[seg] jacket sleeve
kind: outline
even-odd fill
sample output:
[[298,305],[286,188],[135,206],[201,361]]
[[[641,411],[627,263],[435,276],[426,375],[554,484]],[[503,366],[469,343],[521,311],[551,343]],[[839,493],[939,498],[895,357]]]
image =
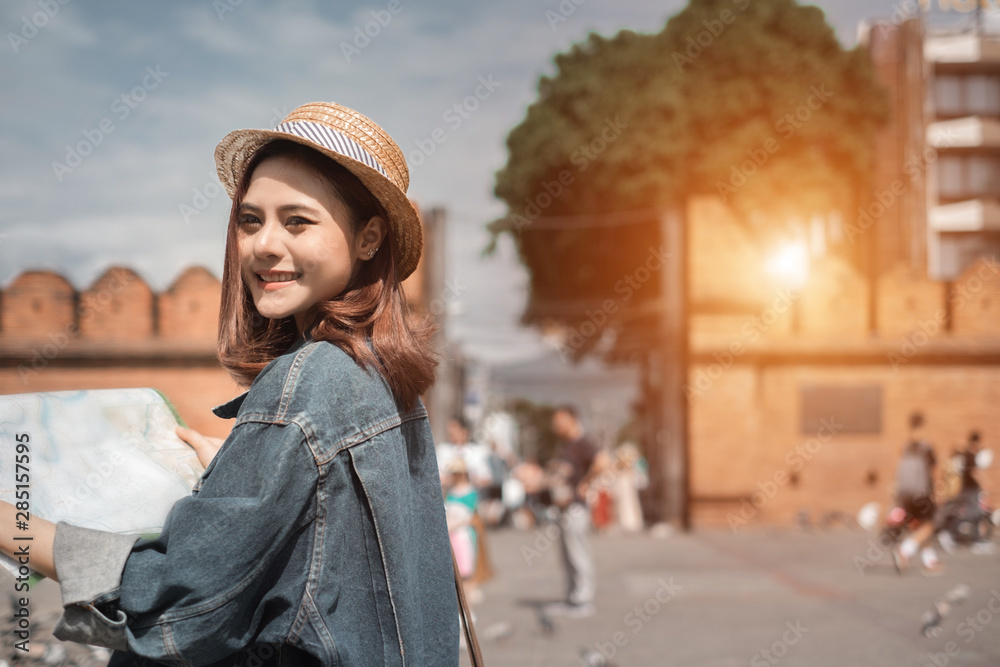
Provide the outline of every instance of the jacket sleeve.
[[[82,528],[61,522],[56,527],[54,559],[65,611],[53,633],[59,638],[122,650],[170,664],[189,665],[209,664],[239,650],[254,640],[268,601],[296,536],[314,518],[318,470],[302,430],[295,424],[246,422],[236,426],[207,471],[199,491],[178,501],[171,509],[159,537],[144,538]],[[292,577],[305,583],[304,573]]]

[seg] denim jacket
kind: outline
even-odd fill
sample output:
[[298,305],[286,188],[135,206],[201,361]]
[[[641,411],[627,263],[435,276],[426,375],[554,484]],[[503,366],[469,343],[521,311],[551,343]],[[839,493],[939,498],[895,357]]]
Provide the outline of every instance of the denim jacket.
[[55,637],[116,649],[109,665],[412,665],[413,667],[459,664],[458,605],[442,496],[431,433],[423,403],[404,413],[377,372],[360,368],[343,350],[328,342],[302,339],[264,368],[246,392],[212,410],[219,417],[236,418],[234,428],[188,497],[178,500],[169,513],[159,537],[151,538],[93,530],[58,522],[53,553],[65,611],[54,630]]

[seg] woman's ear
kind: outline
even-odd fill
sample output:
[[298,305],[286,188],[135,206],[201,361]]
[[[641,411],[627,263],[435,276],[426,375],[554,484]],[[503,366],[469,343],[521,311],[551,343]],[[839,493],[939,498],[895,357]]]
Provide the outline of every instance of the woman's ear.
[[384,240],[388,230],[386,221],[382,216],[376,215],[369,219],[364,228],[356,235],[355,252],[358,258],[365,261],[373,258]]

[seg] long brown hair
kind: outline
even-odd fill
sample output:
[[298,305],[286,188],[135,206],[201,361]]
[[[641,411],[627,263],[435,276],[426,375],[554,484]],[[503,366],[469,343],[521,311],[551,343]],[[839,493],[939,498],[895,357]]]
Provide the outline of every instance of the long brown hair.
[[[390,227],[379,250],[373,258],[360,264],[345,290],[333,299],[318,302],[306,310],[303,329],[316,340],[333,342],[362,367],[373,366],[381,374],[404,409],[409,410],[433,382],[437,359],[431,343],[434,327],[427,318],[410,311],[397,276],[395,241]],[[299,336],[293,315],[278,319],[264,318],[257,310],[250,291],[243,281],[240,269],[237,235],[238,210],[246,194],[254,168],[268,158],[286,156],[303,162],[322,175],[336,197],[342,201],[349,212],[354,233],[359,233],[373,216],[379,215],[388,222],[388,217],[379,202],[361,182],[346,169],[318,151],[291,141],[279,140],[264,145],[250,159],[235,192],[229,220],[223,274],[218,340],[218,358],[237,384],[248,387],[266,365],[289,348]]]

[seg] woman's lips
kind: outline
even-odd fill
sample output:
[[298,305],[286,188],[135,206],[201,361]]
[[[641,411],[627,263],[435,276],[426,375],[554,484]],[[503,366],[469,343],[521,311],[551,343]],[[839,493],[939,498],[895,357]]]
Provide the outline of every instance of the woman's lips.
[[265,273],[255,273],[255,277],[259,288],[266,291],[277,290],[292,284],[301,276],[301,274],[290,272],[269,272]]

